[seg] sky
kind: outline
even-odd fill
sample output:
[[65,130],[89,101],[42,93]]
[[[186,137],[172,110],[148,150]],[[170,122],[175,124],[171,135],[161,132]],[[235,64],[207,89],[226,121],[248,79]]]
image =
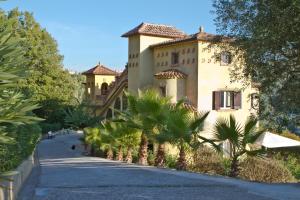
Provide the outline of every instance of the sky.
[[33,14],[37,22],[51,34],[57,42],[60,54],[64,56],[64,67],[72,71],[81,72],[93,67],[99,62],[113,69],[119,70],[123,69],[127,61],[127,39],[119,36],[143,22],[172,25],[189,34],[197,32],[200,26],[203,26],[206,32],[215,33],[216,29],[213,21],[214,17],[211,13],[212,9],[212,0],[111,0],[107,1],[101,0],[8,0],[4,2],[0,2],[0,8],[8,11],[17,7],[22,11],[29,11]]

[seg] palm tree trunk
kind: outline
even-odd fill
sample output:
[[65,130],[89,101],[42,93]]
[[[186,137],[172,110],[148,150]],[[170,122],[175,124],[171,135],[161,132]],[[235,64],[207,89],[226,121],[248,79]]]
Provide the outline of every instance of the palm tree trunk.
[[160,167],[164,167],[165,161],[165,145],[163,144],[159,144],[158,147],[157,154],[155,160],[155,166]]
[[118,149],[118,153],[117,158],[118,161],[123,161],[123,150],[121,144]]
[[132,163],[132,148],[130,145],[127,149],[127,154],[125,160],[127,163]]
[[237,158],[235,155],[232,159],[231,164],[231,170],[229,176],[232,177],[237,177],[238,175],[239,170],[238,167],[239,163]]
[[177,164],[176,169],[179,170],[186,170],[187,167],[186,158],[185,150],[183,144],[181,144],[180,148],[179,157],[177,161]]
[[148,139],[145,133],[143,132],[141,136],[141,139],[139,151],[139,159],[138,163],[142,165],[147,165],[147,160],[148,154],[147,149],[148,151]]
[[111,146],[107,151],[107,159],[112,160],[113,158],[113,152]]

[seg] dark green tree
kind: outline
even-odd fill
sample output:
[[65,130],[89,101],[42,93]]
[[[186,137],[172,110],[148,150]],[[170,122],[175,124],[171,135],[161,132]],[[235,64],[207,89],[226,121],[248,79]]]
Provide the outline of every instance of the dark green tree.
[[78,102],[75,95],[78,84],[79,79],[71,75],[68,71],[63,68],[62,62],[63,58],[59,53],[56,41],[52,37],[51,35],[36,22],[31,13],[27,12],[21,12],[15,9],[6,14],[2,11],[1,23],[3,23],[3,29],[13,32],[12,39],[18,39],[22,40],[19,44],[25,49],[24,58],[25,58],[23,67],[29,68],[30,72],[26,78],[18,84],[25,94],[25,95],[32,98],[40,105],[40,109],[34,111],[38,116],[46,119],[45,123],[63,123],[65,115],[64,111],[66,107],[75,106]]
[[[231,43],[235,50],[243,53],[239,54],[235,52],[238,55],[246,62],[243,68],[237,62],[231,70],[233,80],[251,80],[260,83],[260,92],[261,96],[260,107],[260,117],[267,120],[269,126],[274,127],[274,124],[279,127],[288,126],[291,122],[300,124],[300,97],[300,38],[299,34],[300,30],[300,1],[296,0],[215,0],[213,4],[215,9],[216,16],[215,20],[219,33],[235,38]],[[240,59],[235,60],[240,61]]]

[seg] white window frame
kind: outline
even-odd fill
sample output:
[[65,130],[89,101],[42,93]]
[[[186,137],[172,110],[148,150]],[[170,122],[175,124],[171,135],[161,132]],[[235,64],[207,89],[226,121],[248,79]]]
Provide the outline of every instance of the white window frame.
[[[232,91],[222,91],[223,93],[223,103],[222,107],[219,108],[222,109],[232,109],[231,104],[232,104],[231,100],[232,101],[231,97],[232,93]],[[228,101],[227,101],[228,99],[227,99],[229,96],[229,107],[228,105]]]

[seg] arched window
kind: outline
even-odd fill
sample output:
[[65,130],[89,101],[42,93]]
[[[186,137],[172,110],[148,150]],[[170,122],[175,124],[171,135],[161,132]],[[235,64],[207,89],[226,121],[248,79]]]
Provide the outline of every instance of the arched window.
[[106,114],[106,119],[111,119],[112,117],[112,110],[110,109],[109,108]]
[[122,100],[123,110],[126,110],[128,107],[128,99],[126,95],[125,96],[125,92],[122,97]]
[[121,110],[121,104],[120,97],[117,97],[115,101],[114,108],[118,110]]
[[101,95],[103,95],[107,94],[108,90],[108,84],[105,82],[101,84]]

